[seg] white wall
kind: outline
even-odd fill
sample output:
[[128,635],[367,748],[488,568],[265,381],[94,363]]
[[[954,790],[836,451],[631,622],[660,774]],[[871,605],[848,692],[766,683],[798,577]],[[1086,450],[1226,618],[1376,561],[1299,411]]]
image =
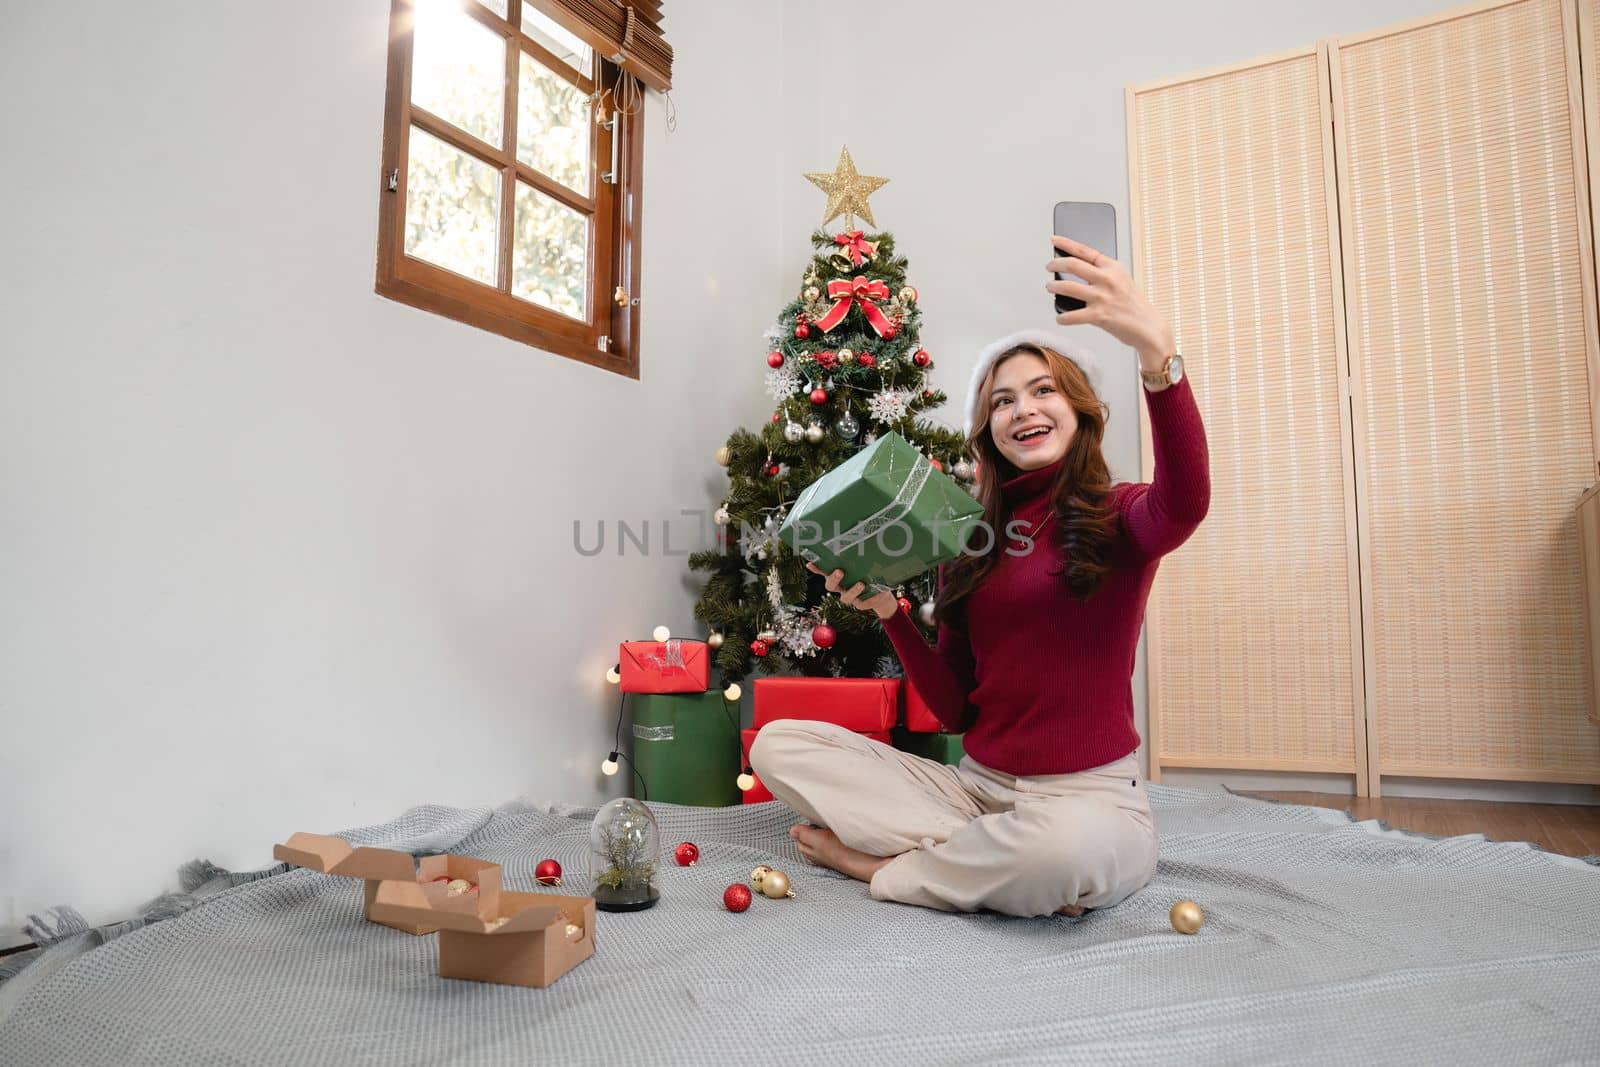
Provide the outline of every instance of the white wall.
[[[8,5],[0,69],[0,533],[0,944],[11,943],[29,910],[71,902],[96,923],[125,917],[195,855],[245,869],[271,862],[270,845],[298,829],[325,831],[389,818],[414,803],[492,804],[521,796],[592,801],[623,786],[598,774],[614,727],[615,691],[602,680],[620,639],[645,636],[657,622],[691,633],[695,593],[682,560],[615,555],[614,520],[659,521],[710,504],[725,475],[710,457],[730,428],[763,412],[762,335],[789,284],[776,258],[780,153],[768,56],[744,46],[772,35],[776,14],[757,5],[680,3],[670,12],[678,57],[676,134],[666,135],[659,97],[649,99],[646,132],[643,377],[632,382],[379,297],[373,291],[388,0],[261,4],[168,2]],[[608,521],[607,554],[587,560],[573,551],[572,520]]]
[[[892,179],[871,199],[877,224],[894,232],[924,306],[924,343],[934,358],[933,380],[953,397],[946,420],[956,426],[973,354],[986,342],[1017,328],[1052,324],[1051,297],[1044,290],[1051,206],[1058,200],[1105,201],[1118,208],[1120,258],[1129,263],[1125,87],[1222,66],[1459,7],[1448,0],[1347,0],[1339,5],[1299,0],[1222,0],[1202,4],[1155,0],[1095,5],[1054,0],[1001,0],[985,4],[891,0],[870,4],[819,0],[784,4],[783,244],[796,277],[806,235],[821,219],[823,197],[799,174],[831,168],[842,144],[848,144],[860,171]],[[1139,479],[1139,392],[1133,354],[1091,327],[1071,328],[1111,365],[1107,457],[1116,478]],[[1600,803],[1596,787],[1453,783],[1385,778],[1385,793]],[[1351,777],[1166,771],[1168,784],[1351,791]],[[1134,679],[1137,726],[1146,735],[1143,641]]]
[[[241,868],[261,864],[284,835],[387,819],[414,802],[495,803],[520,795],[591,802],[623,785],[596,773],[614,725],[614,692],[599,681],[617,642],[661,622],[690,633],[696,588],[679,559],[576,555],[571,521],[662,520],[715,501],[724,480],[709,456],[731,427],[765,417],[761,333],[800,278],[823,201],[801,173],[829,169],[846,142],[864,171],[894,179],[873,201],[879,225],[896,231],[924,298],[935,379],[959,401],[971,351],[998,332],[1049,321],[1043,275],[1050,204],[1064,198],[1116,203],[1127,244],[1123,87],[1441,10],[1437,0],[1142,4],[1009,3],[674,0],[666,11],[676,58],[677,133],[666,135],[660,98],[647,101],[643,379],[630,382],[374,296],[373,271],[388,2],[258,4],[167,2],[12,6],[0,49],[0,511],[0,945],[32,909],[71,902],[97,923],[126,916],[194,855]],[[1138,474],[1133,358],[1115,354],[1109,458],[1119,476]],[[1167,780],[1263,784],[1263,776],[1170,774]],[[1144,730],[1142,660],[1134,690]]]

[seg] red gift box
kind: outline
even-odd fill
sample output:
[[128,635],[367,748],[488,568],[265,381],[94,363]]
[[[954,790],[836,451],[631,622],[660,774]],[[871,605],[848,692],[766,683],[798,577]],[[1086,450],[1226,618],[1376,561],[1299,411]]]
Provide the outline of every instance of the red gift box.
[[[751,789],[743,791],[743,803],[750,804],[774,800],[773,796],[756,775],[752,772],[755,783]],[[744,766],[749,766],[749,755],[758,731],[755,727],[741,730]],[[885,731],[862,732],[863,737],[888,745],[892,745],[891,734]]]
[[650,641],[622,642],[619,648],[620,689],[625,693],[652,693],[707,692],[709,673],[709,649],[704,642],[672,639],[664,642]]
[[900,678],[858,678],[766,677],[755,680],[752,724],[758,728],[779,719],[796,719],[830,722],[860,733],[889,731],[897,722]]
[[914,686],[907,679],[904,689],[906,699],[905,726],[908,731],[919,733],[938,733],[944,730],[943,724],[924,701]]

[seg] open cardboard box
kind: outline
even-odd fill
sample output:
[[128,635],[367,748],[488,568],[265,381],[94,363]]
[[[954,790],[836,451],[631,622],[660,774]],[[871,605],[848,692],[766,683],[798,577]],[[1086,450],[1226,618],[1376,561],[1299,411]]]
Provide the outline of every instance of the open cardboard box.
[[[366,847],[354,848],[341,837],[295,832],[286,843],[274,847],[274,859],[328,874],[364,879],[365,886],[363,915],[368,919],[414,935],[430,934],[443,927],[438,921],[386,920],[373,913],[379,884],[388,881],[428,885],[438,890],[438,902],[423,919],[436,919],[441,914],[497,917],[501,911],[501,869],[497,864],[465,856],[437,855],[414,858],[411,853]],[[434,882],[438,878],[465,879],[477,885],[477,891],[450,896],[444,883]]]
[[406,881],[381,881],[368,917],[388,925],[419,924],[439,929],[439,973],[440,977],[537,987],[545,987],[594,954],[595,905],[593,898],[505,891],[496,894],[496,911],[481,915],[447,907],[450,902],[441,883]]

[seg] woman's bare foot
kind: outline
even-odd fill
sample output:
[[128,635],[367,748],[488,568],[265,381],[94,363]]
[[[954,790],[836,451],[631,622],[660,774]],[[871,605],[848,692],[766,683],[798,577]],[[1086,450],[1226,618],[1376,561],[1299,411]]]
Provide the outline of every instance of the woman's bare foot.
[[876,872],[894,858],[874,856],[845,846],[830,829],[798,825],[790,828],[790,836],[797,842],[801,854],[812,863],[832,869],[863,882],[870,882]]
[[1057,910],[1057,913],[1071,917],[1077,917],[1082,915],[1085,910],[1083,906],[1077,905],[1067,905]]

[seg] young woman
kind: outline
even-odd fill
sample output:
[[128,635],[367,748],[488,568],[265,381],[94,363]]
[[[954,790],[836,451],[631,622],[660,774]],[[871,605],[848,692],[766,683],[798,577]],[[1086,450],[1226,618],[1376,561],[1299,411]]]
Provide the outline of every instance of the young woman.
[[1147,597],[1160,557],[1184,543],[1206,514],[1210,498],[1208,452],[1201,420],[1169,326],[1117,261],[1059,235],[1047,270],[1079,276],[1083,283],[1049,280],[1045,289],[1086,301],[1056,321],[1097,325],[1137,352],[1152,429],[1156,471],[1152,483],[1112,485],[1101,448],[1107,417],[1095,358],[1053,331],[1028,331],[998,340],[979,353],[967,399],[967,447],[979,462],[978,493],[994,543],[985,552],[980,529],[963,556],[941,568],[935,652],[887,590],[864,597],[862,583],[841,590],[841,570],[826,577],[845,605],[877,613],[915,689],[949,730],[964,733],[964,760],[955,767],[903,753],[828,723],[786,720],[764,726],[751,750],[751,763],[772,794],[814,824],[790,829],[806,859],[869,883],[872,897],[951,911],[991,910],[1025,917],[1113,906],[1149,883],[1156,866],[1156,836],[1137,756],[1130,675]]

